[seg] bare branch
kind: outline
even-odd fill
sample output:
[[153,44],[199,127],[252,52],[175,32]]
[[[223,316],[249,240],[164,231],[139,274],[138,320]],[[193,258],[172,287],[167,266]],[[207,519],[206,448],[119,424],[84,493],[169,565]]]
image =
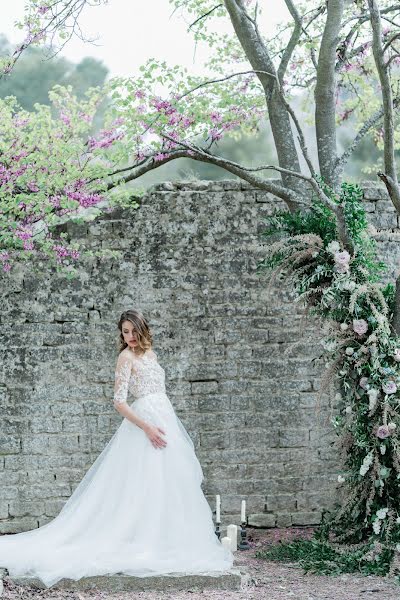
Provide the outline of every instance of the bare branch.
[[[302,197],[298,196],[295,192],[289,190],[283,185],[279,185],[270,180],[261,178],[253,174],[253,171],[262,170],[266,167],[254,168],[256,169],[247,168],[226,159],[211,154],[191,144],[190,145],[183,142],[178,142],[183,149],[170,152],[167,156],[157,162],[153,158],[149,158],[146,163],[138,167],[133,164],[131,173],[108,184],[107,191],[124,183],[127,183],[136,179],[148,172],[157,168],[162,165],[178,158],[188,158],[218,166],[228,171],[255,186],[256,188],[264,190],[284,200],[291,210],[295,210],[298,204],[306,204]],[[166,135],[165,138],[176,143],[176,141]]]
[[315,90],[315,114],[317,145],[320,169],[321,174],[326,182],[334,188],[338,184],[335,175],[335,165],[337,153],[335,112],[335,97],[336,87],[335,64],[336,52],[342,20],[344,7],[344,0],[330,0],[327,6],[327,16],[324,30],[320,46],[320,51],[318,60],[317,79]]
[[[358,132],[349,146],[343,153],[336,161],[336,167],[338,170],[338,176],[342,173],[344,166],[358,145],[365,136],[378,121],[383,117],[384,113],[384,108],[382,107],[372,115],[364,124]],[[400,98],[396,97],[393,101],[393,105],[396,107],[400,105]]]
[[300,16],[292,0],[285,0],[285,3],[294,21],[294,28],[292,33],[288,44],[284,51],[277,73],[279,82],[281,83],[285,74],[290,60],[294,50],[300,38],[302,30],[302,21]]
[[379,173],[378,175],[386,185],[389,195],[398,214],[400,215],[400,189],[398,181],[395,157],[394,113],[390,76],[385,62],[384,51],[382,43],[382,28],[379,8],[376,0],[368,0],[373,38],[373,54],[381,86],[382,99],[383,103],[384,133],[384,159],[385,173]]
[[211,15],[213,12],[222,6],[224,5],[220,3],[214,7],[206,13],[197,18],[188,28],[189,30],[197,24],[197,23]]
[[[224,0],[228,12],[233,26],[240,43],[254,71],[266,71],[269,75],[259,74],[258,76],[265,93],[271,127],[280,166],[284,168],[300,171],[299,159],[291,127],[290,118],[282,101],[281,95],[277,89],[277,80],[270,78],[272,73],[276,79],[276,71],[268,50],[251,18],[246,11],[243,0]],[[298,179],[284,177],[284,184],[301,194],[302,190]]]

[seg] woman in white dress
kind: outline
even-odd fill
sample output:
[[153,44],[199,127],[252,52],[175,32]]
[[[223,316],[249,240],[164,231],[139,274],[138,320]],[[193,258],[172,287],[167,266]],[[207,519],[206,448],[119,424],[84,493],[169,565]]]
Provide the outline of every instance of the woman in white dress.
[[[58,515],[49,523],[35,530],[0,537],[0,567],[6,568],[11,576],[28,575],[38,577],[48,588],[62,578],[77,579],[90,576],[121,573],[140,577],[168,574],[218,573],[229,570],[233,563],[233,554],[222,546],[214,532],[211,510],[200,486],[203,478],[203,472],[194,450],[193,442],[175,412],[165,390],[165,374],[152,347],[152,336],[146,319],[139,310],[127,310],[119,318],[120,350],[115,371],[114,406],[125,419],[81,481]],[[127,395],[134,397],[130,405]]]

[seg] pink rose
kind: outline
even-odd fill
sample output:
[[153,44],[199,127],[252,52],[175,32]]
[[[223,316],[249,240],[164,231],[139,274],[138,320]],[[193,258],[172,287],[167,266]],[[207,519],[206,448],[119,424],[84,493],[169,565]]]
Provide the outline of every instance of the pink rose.
[[368,383],[368,378],[366,377],[362,377],[359,382],[359,386],[364,389],[367,389]]
[[379,426],[376,432],[376,436],[381,439],[384,439],[390,436],[390,432],[388,426],[386,425],[383,425]]
[[382,384],[382,388],[386,395],[387,394],[393,394],[397,391],[397,387],[394,381],[389,381],[387,382]]
[[365,334],[368,330],[368,323],[363,319],[359,319],[357,320],[353,320],[353,331],[359,335],[361,335]]

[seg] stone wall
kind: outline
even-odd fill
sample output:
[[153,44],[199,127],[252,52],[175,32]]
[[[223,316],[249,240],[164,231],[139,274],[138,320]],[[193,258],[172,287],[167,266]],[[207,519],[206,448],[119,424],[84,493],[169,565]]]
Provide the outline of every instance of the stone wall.
[[[71,281],[48,273],[37,279],[27,267],[1,277],[0,472],[0,533],[15,532],[37,527],[54,517],[122,420],[112,404],[118,316],[127,308],[138,307],[148,315],[154,335],[154,347],[166,372],[168,395],[192,438],[205,475],[203,490],[213,507],[215,493],[221,493],[223,524],[238,519],[241,498],[247,499],[251,523],[266,526],[316,523],[322,507],[331,505],[336,485],[337,470],[327,398],[317,396],[323,365],[319,364],[318,327],[305,319],[301,308],[294,303],[290,290],[274,289],[268,293],[266,277],[256,274],[257,263],[265,254],[261,235],[264,217],[280,204],[271,196],[234,181],[162,184],[147,194],[138,210],[115,210],[86,225],[64,225],[87,246],[122,249],[123,259],[92,260],[83,265],[78,279]],[[381,252],[395,265],[399,257],[399,243],[387,240],[387,230],[399,224],[382,188],[366,188],[366,204],[372,222],[383,229],[380,235]],[[305,341],[310,330],[314,337],[312,342]]]

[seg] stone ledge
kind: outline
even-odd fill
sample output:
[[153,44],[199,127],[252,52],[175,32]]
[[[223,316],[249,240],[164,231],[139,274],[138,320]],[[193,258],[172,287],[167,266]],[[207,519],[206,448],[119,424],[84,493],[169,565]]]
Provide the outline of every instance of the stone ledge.
[[[116,592],[166,591],[171,592],[180,591],[195,592],[209,590],[218,590],[237,591],[246,586],[248,578],[246,574],[235,568],[221,574],[214,575],[210,574],[182,575],[175,574],[159,576],[139,577],[124,575],[119,575],[84,577],[78,580],[63,579],[53,585],[50,589],[76,590],[85,591],[94,590]],[[41,589],[48,589],[39,578],[22,576],[9,578],[17,585]],[[0,571],[0,584],[2,575]]]

